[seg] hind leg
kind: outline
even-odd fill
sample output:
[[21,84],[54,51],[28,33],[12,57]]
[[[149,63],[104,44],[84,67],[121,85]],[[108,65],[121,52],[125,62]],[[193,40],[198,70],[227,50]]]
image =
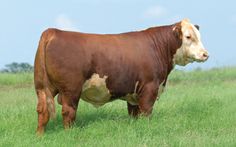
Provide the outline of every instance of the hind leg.
[[52,92],[48,90],[40,89],[36,89],[37,94],[38,98],[37,110],[38,114],[38,119],[37,134],[43,134],[46,126],[49,120],[50,116],[53,117],[54,117],[55,113],[54,103],[54,99],[53,99],[56,94],[57,94],[56,91],[52,91]]
[[61,95],[60,96],[62,105],[62,109],[63,123],[65,129],[69,128],[74,122],[76,117],[76,113],[79,101],[79,95],[64,93]]
[[44,132],[45,127],[49,120],[49,112],[47,107],[46,92],[43,90],[36,90],[38,98],[37,110],[38,114],[38,121],[37,134],[43,134]]

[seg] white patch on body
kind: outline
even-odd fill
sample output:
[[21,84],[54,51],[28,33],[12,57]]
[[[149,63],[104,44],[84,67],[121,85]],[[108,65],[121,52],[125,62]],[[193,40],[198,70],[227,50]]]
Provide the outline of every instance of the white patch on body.
[[[107,89],[106,82],[107,76],[102,77],[102,78],[97,74],[96,73],[92,75],[90,79],[87,80],[84,84],[82,89],[81,98],[85,101],[91,104],[96,107],[99,107],[109,102],[110,100],[111,95],[108,88]],[[137,93],[137,87],[139,83],[138,80],[135,85],[135,88],[133,93],[131,94],[127,94],[126,96],[119,98],[128,102],[132,105],[138,105]]]
[[196,27],[187,20],[186,19],[182,21],[181,22],[182,40],[182,44],[180,48],[178,49],[177,50],[175,56],[174,54],[173,63],[175,64],[183,66],[189,63],[191,63],[195,61],[199,62],[203,62],[207,60],[208,58],[208,52],[205,50],[201,41],[201,37],[199,32]]
[[97,107],[101,106],[110,101],[111,94],[110,93],[106,85],[106,82],[107,76],[100,78],[98,74],[96,74],[96,73],[92,75],[91,78],[86,81],[83,86],[82,90],[81,97],[83,100],[92,104],[96,107]]

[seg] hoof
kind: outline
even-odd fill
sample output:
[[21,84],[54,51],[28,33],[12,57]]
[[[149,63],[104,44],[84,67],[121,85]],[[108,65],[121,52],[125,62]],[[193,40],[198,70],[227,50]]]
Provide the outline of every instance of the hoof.
[[44,133],[44,129],[42,128],[38,128],[36,132],[36,135],[40,137],[41,135],[42,137]]

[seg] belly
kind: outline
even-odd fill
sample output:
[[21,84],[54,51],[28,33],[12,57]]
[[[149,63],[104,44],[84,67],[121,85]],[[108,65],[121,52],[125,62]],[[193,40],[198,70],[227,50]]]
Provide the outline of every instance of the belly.
[[[111,95],[108,88],[107,89],[106,82],[107,76],[101,77],[97,74],[93,74],[90,79],[87,80],[84,84],[82,89],[81,98],[85,101],[91,104],[96,107],[99,107],[111,101]],[[124,100],[128,102],[133,105],[137,105],[138,103],[137,98],[136,89],[138,82],[137,82],[135,86],[134,93],[132,94],[128,94],[124,97],[119,98],[123,100]]]

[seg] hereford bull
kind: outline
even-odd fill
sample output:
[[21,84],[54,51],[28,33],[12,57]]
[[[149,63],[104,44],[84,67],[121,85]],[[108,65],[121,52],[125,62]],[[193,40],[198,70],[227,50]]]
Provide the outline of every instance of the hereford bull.
[[54,97],[58,94],[58,101],[62,106],[63,125],[66,129],[74,122],[78,105],[80,98],[92,104],[97,107],[116,99],[121,99],[127,101],[129,115],[134,116],[151,114],[154,102],[156,101],[166,84],[168,75],[175,65],[185,65],[194,61],[201,62],[208,60],[208,53],[202,45],[198,26],[192,24],[186,19],[172,25],[149,28],[145,30],[119,34],[90,34],[75,32],[63,31],[56,29],[48,29],[44,31],[41,37],[35,58],[34,75],[35,88],[38,98],[37,110],[38,114],[38,124],[37,133],[43,133],[46,125],[50,117],[55,117]]

